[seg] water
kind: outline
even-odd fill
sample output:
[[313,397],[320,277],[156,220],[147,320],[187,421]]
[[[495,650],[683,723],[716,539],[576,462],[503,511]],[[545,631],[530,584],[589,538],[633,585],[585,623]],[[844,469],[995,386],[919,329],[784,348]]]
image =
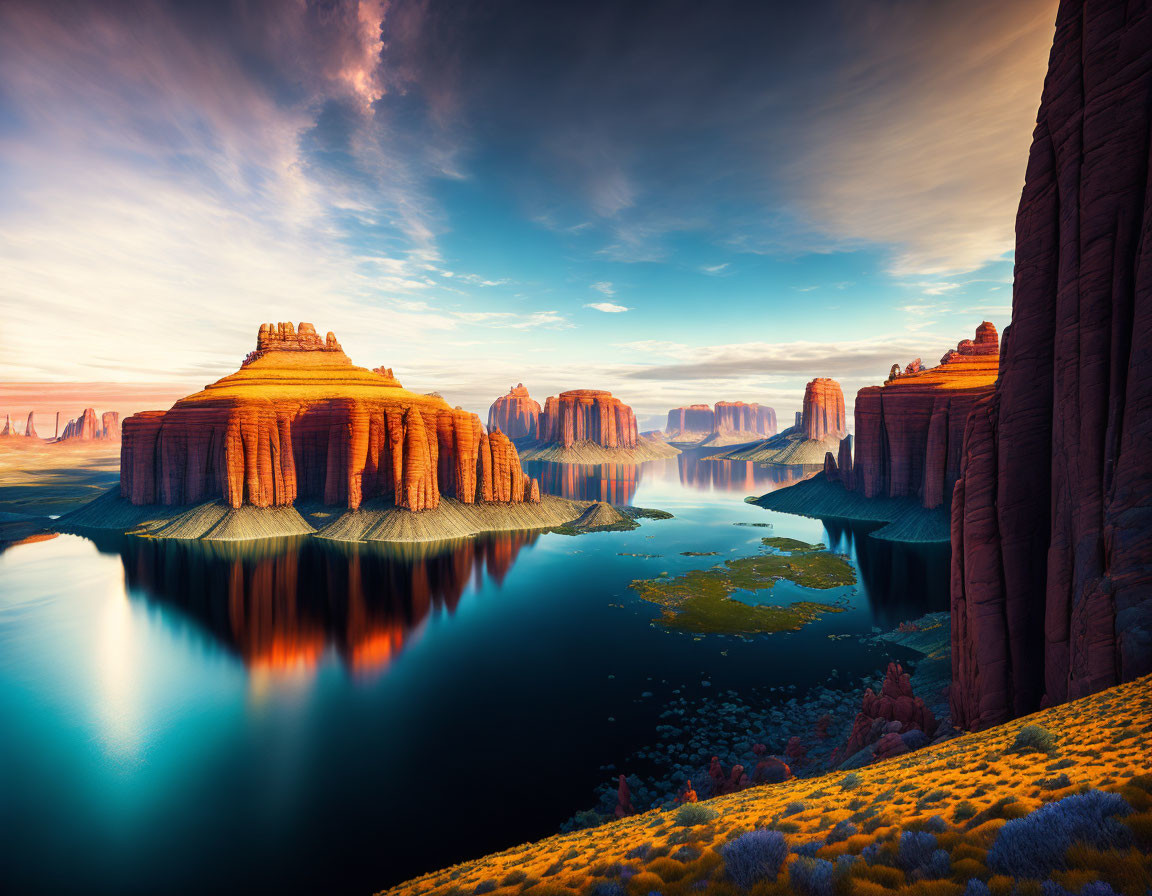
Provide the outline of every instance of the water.
[[[888,547],[852,529],[761,510],[740,500],[797,479],[805,470],[769,471],[686,456],[635,468],[532,468],[549,491],[663,508],[676,515],[629,532],[578,537],[515,534],[404,552],[293,539],[234,548],[67,535],[0,554],[0,878],[8,892],[229,892],[276,889],[282,892],[368,893],[427,870],[552,833],[576,810],[590,807],[594,789],[610,775],[601,769],[648,743],[673,688],[689,697],[789,683],[802,690],[825,681],[834,665],[844,681],[881,665],[879,648],[829,634],[862,633],[947,605],[947,552]],[[847,613],[831,614],[799,632],[742,639],[671,634],[651,625],[657,611],[626,589],[631,579],[696,568],[752,552],[766,534],[822,541],[850,556],[861,574]],[[686,550],[722,552],[720,557],[681,557]],[[772,529],[733,524],[772,522]]]

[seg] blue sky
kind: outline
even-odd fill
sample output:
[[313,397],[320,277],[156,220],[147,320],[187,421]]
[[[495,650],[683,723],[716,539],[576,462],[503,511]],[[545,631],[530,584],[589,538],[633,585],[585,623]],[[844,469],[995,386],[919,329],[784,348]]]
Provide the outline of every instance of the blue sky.
[[848,396],[918,355],[931,363],[986,318],[1002,327],[1009,321],[1014,218],[1054,20],[1054,1],[817,0],[807,4],[736,3],[324,2],[11,2],[0,5],[0,300],[7,326],[0,375],[5,381],[164,383],[195,388],[236,368],[263,320],[307,320],[335,332],[356,364],[392,366],[403,383],[482,413],[493,398],[521,380],[539,400],[564,388],[609,388],[652,422],[678,404],[740,399],[770,404],[786,419],[799,405],[805,381],[818,375],[840,378]]

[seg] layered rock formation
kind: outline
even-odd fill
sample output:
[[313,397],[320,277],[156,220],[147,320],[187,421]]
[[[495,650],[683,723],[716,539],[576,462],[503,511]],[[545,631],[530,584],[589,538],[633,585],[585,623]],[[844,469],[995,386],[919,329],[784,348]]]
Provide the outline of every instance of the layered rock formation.
[[847,434],[845,404],[842,390],[839,383],[833,379],[820,377],[810,381],[806,387],[803,401],[802,424],[806,440],[821,441],[831,436],[838,440]]
[[121,437],[121,430],[118,412],[111,411],[105,412],[98,418],[94,408],[86,408],[80,416],[69,421],[58,438],[59,441],[84,440],[98,440],[119,441]]
[[[855,465],[844,485],[859,491],[866,497],[907,497],[919,499],[926,509],[937,508],[949,501],[960,472],[961,445],[966,418],[977,403],[991,394],[998,370],[999,339],[994,325],[983,321],[976,330],[975,339],[965,339],[942,357],[940,365],[926,370],[915,361],[902,370],[896,364],[885,385],[866,387],[858,392],[855,404]],[[841,453],[837,465],[843,469],[846,461]]]
[[512,439],[536,439],[541,409],[539,403],[532,399],[523,384],[520,383],[510,388],[508,393],[498,398],[490,407],[488,418],[488,432],[498,430]]
[[890,662],[879,694],[868,688],[863,696],[860,710],[855,719],[847,741],[841,749],[833,754],[833,764],[839,763],[842,768],[856,768],[878,760],[890,758],[927,745],[937,729],[937,720],[921,698],[915,696],[909,676],[898,663]]
[[777,432],[776,414],[773,408],[752,403],[720,401],[716,403],[714,411],[715,415],[715,431],[721,435],[738,433],[742,434],[747,433],[763,436],[771,436]]
[[690,406],[672,409],[668,413],[668,418],[665,432],[669,435],[680,436],[694,436],[698,438],[702,438],[715,431],[715,413],[712,407],[706,404],[695,404]]
[[502,432],[485,433],[478,417],[435,397],[408,392],[393,377],[352,365],[331,332],[321,341],[310,324],[261,325],[256,350],[249,354],[238,371],[177,402],[168,412],[150,411],[133,415],[124,422],[120,493],[133,504],[191,504],[220,499],[233,508],[282,506],[305,500],[357,509],[366,498],[382,498],[415,512],[438,507],[441,495],[469,504],[479,501],[509,503],[539,500],[538,485],[523,474],[514,444]]
[[776,414],[773,408],[754,403],[719,401],[713,408],[703,403],[669,410],[666,433],[672,441],[707,441],[711,444],[722,443],[725,439],[729,445],[739,439],[748,441],[773,435],[777,432]]
[[952,715],[956,724],[979,729],[1152,672],[1152,463],[1147,452],[1152,423],[1152,216],[1149,134],[1152,130],[1152,13],[1146,4],[1062,1],[1017,220],[1013,309],[994,393],[976,405],[964,430],[960,476],[952,504]]
[[572,390],[547,398],[539,422],[538,437],[540,441],[569,448],[578,442],[590,442],[604,448],[636,448],[638,437],[636,420],[632,409],[609,392],[598,390]]

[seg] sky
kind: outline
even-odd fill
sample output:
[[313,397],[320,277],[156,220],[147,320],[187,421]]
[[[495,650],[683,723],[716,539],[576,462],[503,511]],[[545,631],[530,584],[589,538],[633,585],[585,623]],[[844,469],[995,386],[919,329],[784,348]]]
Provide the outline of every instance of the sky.
[[985,319],[1002,329],[1010,317],[1014,221],[1053,31],[1056,0],[818,0],[746,3],[465,0],[106,0],[102,2],[0,1],[0,414],[77,412],[85,389],[124,412],[166,404],[236,369],[263,321],[307,321],[336,334],[355,364],[391,366],[405,386],[481,413],[513,383],[524,382],[538,401],[567,388],[608,388],[636,409],[643,428],[658,426],[672,406],[721,400],[759,401],[789,420],[813,376],[838,378],[847,397],[917,356],[930,364]]

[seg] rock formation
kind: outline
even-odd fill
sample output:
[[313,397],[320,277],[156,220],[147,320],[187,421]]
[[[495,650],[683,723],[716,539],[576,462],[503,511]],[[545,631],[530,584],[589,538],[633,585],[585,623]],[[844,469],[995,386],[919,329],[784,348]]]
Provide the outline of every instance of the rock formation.
[[889,663],[879,695],[868,687],[863,697],[860,711],[857,715],[846,743],[833,757],[833,763],[839,761],[842,768],[854,768],[920,748],[928,744],[937,727],[937,720],[921,698],[914,695],[909,676],[898,663]]
[[95,410],[91,408],[86,408],[80,417],[69,420],[60,438],[61,441],[74,440],[95,440],[100,429]]
[[1152,15],[1145,4],[1062,0],[1018,215],[1012,323],[1007,327],[996,390],[972,410],[964,432],[960,475],[952,505],[952,714],[955,725],[982,728],[1152,672],[1152,464],[1147,449],[1152,427],[1152,261],[1149,134],[1152,130]]
[[121,430],[119,417],[119,413],[114,411],[105,411],[101,416],[101,424],[99,438],[107,440],[117,441],[121,441]]
[[321,341],[310,324],[262,324],[256,349],[245,358],[240,370],[177,402],[169,411],[141,412],[124,421],[120,494],[134,504],[192,504],[220,498],[232,508],[286,506],[300,499],[357,509],[366,498],[384,498],[413,511],[436,508],[442,495],[470,504],[478,501],[510,503],[539,500],[538,485],[523,474],[514,444],[502,432],[485,433],[478,417],[435,397],[408,392],[392,377],[352,365],[331,332]]
[[810,381],[806,387],[803,401],[802,422],[805,438],[809,440],[821,441],[830,436],[839,439],[847,434],[845,404],[840,384],[832,379],[821,377]]
[[514,440],[521,439],[537,439],[538,423],[541,410],[539,403],[531,399],[527,389],[520,382],[506,394],[498,398],[490,407],[488,418],[488,432],[498,430]]
[[0,437],[13,437],[18,435],[15,430],[11,422],[10,416],[9,414],[5,414],[4,424],[2,429],[0,429]]
[[690,406],[673,409],[668,412],[668,418],[665,432],[669,435],[694,436],[702,438],[715,431],[715,413],[712,407],[706,404],[695,404]]
[[712,408],[702,403],[669,410],[666,434],[674,441],[708,441],[713,444],[728,438],[728,444],[732,444],[733,437],[744,437],[747,441],[773,435],[777,432],[776,414],[773,408],[754,403],[719,401]]
[[746,433],[764,436],[774,435],[777,430],[776,415],[773,408],[752,403],[720,401],[716,403],[714,412],[715,416],[715,431],[719,434]]
[[[963,339],[955,349],[946,353],[937,367],[925,369],[914,362],[901,371],[897,364],[885,385],[866,387],[858,392],[855,404],[855,453],[852,483],[844,482],[848,488],[860,491],[866,497],[909,497],[919,499],[925,508],[937,508],[949,501],[960,472],[961,443],[968,414],[979,401],[990,395],[997,375],[999,340],[994,325],[985,321],[978,326],[974,340]],[[842,457],[837,466],[845,466]]]
[[547,398],[539,422],[538,440],[568,448],[579,442],[590,442],[605,448],[636,448],[638,436],[636,420],[632,409],[606,391],[594,390],[572,390]]
[[34,412],[29,412],[26,423],[25,431],[24,435],[27,437],[38,438],[34,423]]

